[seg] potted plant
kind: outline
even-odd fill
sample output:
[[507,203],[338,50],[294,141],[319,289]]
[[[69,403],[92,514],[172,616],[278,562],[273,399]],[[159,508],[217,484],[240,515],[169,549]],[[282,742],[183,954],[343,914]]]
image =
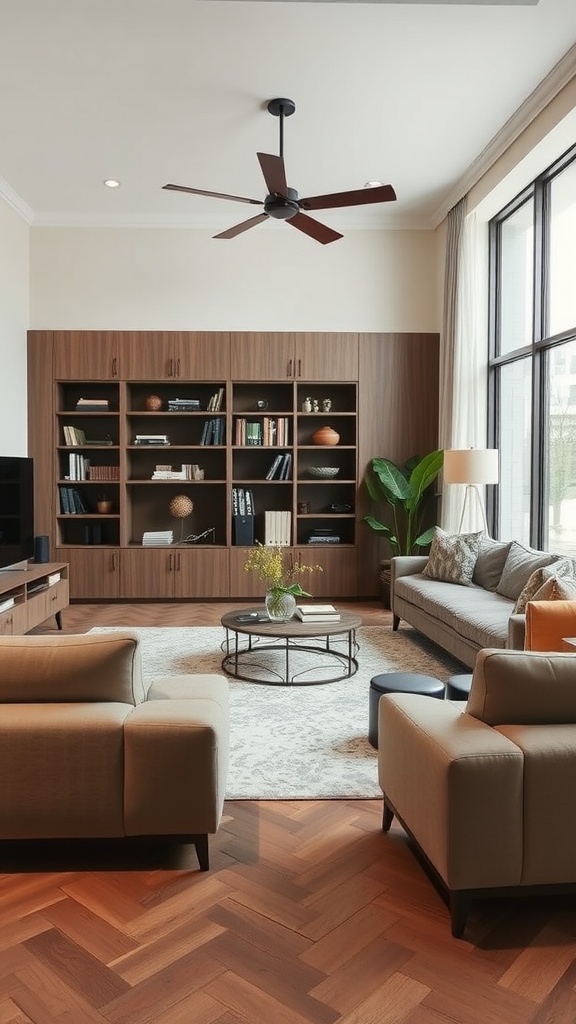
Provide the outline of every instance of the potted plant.
[[[377,504],[391,507],[392,525],[388,525],[371,515],[364,516],[364,521],[375,531],[387,540],[393,555],[410,555],[429,545],[433,535],[433,527],[422,532],[423,521],[426,510],[425,498],[443,466],[444,450],[436,450],[421,458],[414,456],[401,466],[386,458],[375,457],[370,461],[364,477],[365,485],[372,500]],[[381,565],[381,579],[385,592],[390,583],[389,559]],[[386,604],[386,592],[384,598]]]

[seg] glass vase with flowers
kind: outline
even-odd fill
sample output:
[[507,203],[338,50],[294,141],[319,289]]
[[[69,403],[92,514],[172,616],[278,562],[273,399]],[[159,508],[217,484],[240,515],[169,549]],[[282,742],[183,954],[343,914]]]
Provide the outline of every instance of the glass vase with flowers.
[[274,621],[288,621],[294,614],[296,607],[296,599],[300,597],[312,597],[310,593],[304,590],[297,580],[298,576],[317,571],[323,571],[321,566],[304,565],[294,561],[292,553],[289,556],[291,565],[285,566],[286,549],[279,546],[263,545],[257,541],[255,547],[248,553],[244,566],[245,571],[254,571],[266,588],[265,605],[269,618]]

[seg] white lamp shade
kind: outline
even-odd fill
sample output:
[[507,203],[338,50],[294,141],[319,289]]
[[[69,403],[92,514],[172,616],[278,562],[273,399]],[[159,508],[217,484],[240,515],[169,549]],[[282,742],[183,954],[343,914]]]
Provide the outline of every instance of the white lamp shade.
[[499,479],[499,453],[497,449],[452,449],[446,450],[444,454],[443,473],[444,483],[473,485],[497,484]]

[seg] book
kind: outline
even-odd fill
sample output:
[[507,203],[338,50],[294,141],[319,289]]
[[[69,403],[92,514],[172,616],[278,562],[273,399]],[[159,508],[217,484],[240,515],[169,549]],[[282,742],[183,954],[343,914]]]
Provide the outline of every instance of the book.
[[298,605],[297,610],[304,615],[316,615],[320,614],[324,615],[331,614],[339,614],[335,606],[328,604],[310,604],[308,605]]
[[336,612],[335,614],[302,614],[301,610],[297,607],[296,614],[299,619],[305,623],[321,623],[336,622],[340,621],[340,613]]

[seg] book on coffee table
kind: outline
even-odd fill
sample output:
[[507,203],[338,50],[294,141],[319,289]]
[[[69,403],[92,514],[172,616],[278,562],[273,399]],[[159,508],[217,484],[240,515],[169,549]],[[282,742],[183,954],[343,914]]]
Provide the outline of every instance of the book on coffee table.
[[298,605],[296,609],[296,615],[304,622],[335,622],[340,620],[340,612],[332,605],[323,605],[318,604],[314,605]]

